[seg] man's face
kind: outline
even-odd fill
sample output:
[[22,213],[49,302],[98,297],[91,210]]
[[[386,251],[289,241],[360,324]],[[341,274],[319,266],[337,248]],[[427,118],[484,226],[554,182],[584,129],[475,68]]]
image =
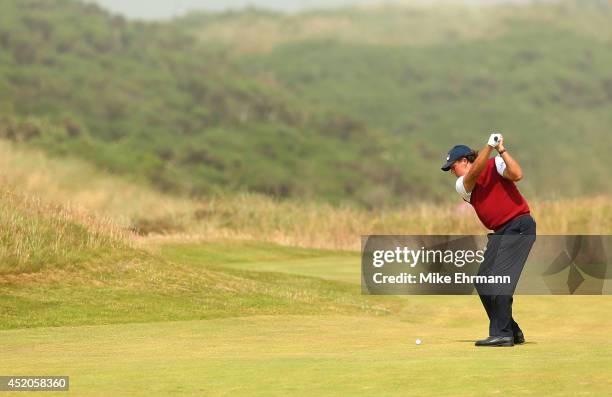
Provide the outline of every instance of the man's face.
[[457,177],[457,178],[465,175],[469,170],[471,166],[471,164],[465,157],[461,159],[454,162],[450,169],[451,173]]

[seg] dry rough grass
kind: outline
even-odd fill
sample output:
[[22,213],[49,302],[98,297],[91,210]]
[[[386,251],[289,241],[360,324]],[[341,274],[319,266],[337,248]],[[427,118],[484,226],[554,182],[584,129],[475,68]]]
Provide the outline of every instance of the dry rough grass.
[[[263,196],[243,195],[232,198],[212,199],[201,203],[196,213],[199,217],[183,227],[187,232],[149,237],[157,241],[237,239],[267,241],[285,245],[348,250],[360,250],[360,236],[368,234],[483,234],[488,232],[479,222],[472,208],[467,204],[417,204],[400,209],[367,210],[352,208],[339,208],[323,204],[288,202],[280,202]],[[531,209],[538,226],[538,234],[610,234],[612,230],[612,198],[607,196],[600,197],[550,200],[530,200]]]
[[132,244],[133,240],[127,231],[117,226],[108,218],[95,217],[85,212],[63,206],[43,202],[40,198],[4,190],[1,190],[0,198],[0,273],[16,273],[36,271],[49,265],[65,265],[77,262],[81,259],[105,252],[124,249]]
[[[84,162],[68,159],[51,159],[39,152],[0,141],[0,177],[4,185],[27,195],[44,197],[47,202],[62,203],[63,207],[45,206],[33,199],[22,204],[48,209],[40,213],[55,214],[61,226],[62,219],[85,224],[94,231],[92,245],[103,235],[116,236],[118,240],[128,241],[132,239],[130,230],[138,232],[141,236],[137,242],[176,241],[254,240],[302,247],[356,250],[360,249],[360,236],[368,234],[482,234],[487,232],[479,222],[472,208],[467,204],[458,202],[445,204],[416,203],[403,208],[367,210],[353,207],[337,207],[321,203],[277,200],[262,195],[248,194],[194,200],[166,195],[152,189],[97,170]],[[548,199],[547,200],[528,198],[540,234],[612,234],[612,196]],[[12,211],[9,206],[4,216],[10,218]]]
[[98,218],[109,218],[121,227],[130,228],[135,219],[158,219],[164,217],[172,220],[181,214],[196,210],[192,201],[164,195],[152,188],[140,185],[126,179],[104,172],[81,160],[70,158],[49,158],[44,152],[0,139],[0,186],[30,196],[44,197],[45,202],[60,204],[65,207],[95,215]]

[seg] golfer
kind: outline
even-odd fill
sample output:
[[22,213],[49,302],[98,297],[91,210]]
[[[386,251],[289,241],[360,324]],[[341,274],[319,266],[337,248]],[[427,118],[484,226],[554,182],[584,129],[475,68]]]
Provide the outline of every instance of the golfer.
[[[520,164],[506,151],[502,134],[491,134],[487,144],[479,153],[464,145],[454,146],[449,152],[442,170],[449,171],[457,177],[456,190],[464,200],[471,204],[481,222],[494,233],[488,233],[488,240],[483,262],[480,266],[478,275],[493,276],[510,276],[511,285],[475,285],[489,319],[489,337],[476,342],[476,346],[509,346],[524,343],[524,334],[512,315],[513,293],[536,236],[536,224],[530,213],[528,204],[515,185],[523,176]],[[489,158],[494,148],[498,153],[497,157]]]

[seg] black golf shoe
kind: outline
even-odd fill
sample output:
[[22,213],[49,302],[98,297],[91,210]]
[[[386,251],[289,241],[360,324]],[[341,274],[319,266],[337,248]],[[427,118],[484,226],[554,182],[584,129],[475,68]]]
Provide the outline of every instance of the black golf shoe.
[[525,340],[524,335],[522,331],[519,331],[513,335],[514,343],[515,344],[521,344],[525,343]]
[[506,337],[502,336],[491,336],[483,340],[480,340],[475,343],[475,346],[496,347],[509,347],[514,346],[514,338],[509,336]]

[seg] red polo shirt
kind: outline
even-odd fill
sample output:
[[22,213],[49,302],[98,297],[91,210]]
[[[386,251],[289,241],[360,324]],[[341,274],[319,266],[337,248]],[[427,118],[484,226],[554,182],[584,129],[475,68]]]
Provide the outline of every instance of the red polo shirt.
[[[529,206],[524,198],[518,190],[514,182],[501,176],[496,167],[495,158],[490,158],[487,162],[486,167],[477,180],[474,188],[469,196],[469,202],[473,207],[482,223],[490,230],[495,230],[507,222],[519,216],[530,212]],[[460,178],[462,183],[464,178]]]

